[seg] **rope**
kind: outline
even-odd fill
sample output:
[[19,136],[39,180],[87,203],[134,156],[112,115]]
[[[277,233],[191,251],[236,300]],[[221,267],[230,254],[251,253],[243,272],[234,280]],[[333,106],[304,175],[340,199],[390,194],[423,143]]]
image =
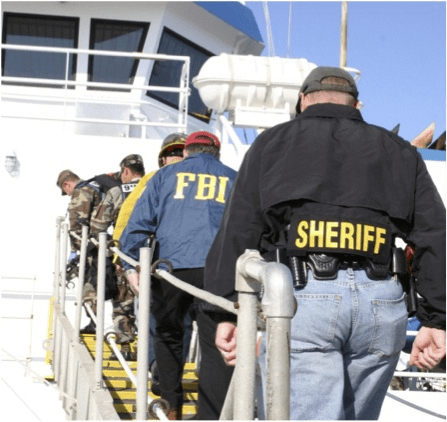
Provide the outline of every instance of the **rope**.
[[109,248],[123,260],[127,262],[133,266],[136,267],[140,266],[140,263],[137,261],[126,255],[122,252],[116,247]]
[[[177,287],[198,298],[206,301],[225,310],[226,311],[237,315],[237,309],[235,309],[235,303],[221,297],[212,294],[201,289],[195,287],[177,278],[165,270],[154,270],[154,276],[158,275]],[[116,247],[109,247],[110,250],[116,254],[123,260],[135,267],[139,267],[141,263],[127,256]],[[96,246],[98,246],[98,241],[93,238],[88,239]],[[74,237],[81,239],[77,234],[73,233]]]
[[158,274],[173,285],[200,299],[204,300],[229,312],[237,315],[238,311],[235,308],[235,303],[221,297],[214,295],[199,288],[193,286],[187,283],[182,281],[166,271],[167,270],[155,270]]

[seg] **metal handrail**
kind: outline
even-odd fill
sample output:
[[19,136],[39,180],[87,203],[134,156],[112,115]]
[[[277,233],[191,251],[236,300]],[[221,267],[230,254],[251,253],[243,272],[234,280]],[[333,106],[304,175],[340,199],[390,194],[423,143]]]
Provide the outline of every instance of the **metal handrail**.
[[189,61],[190,57],[188,56],[181,56],[152,53],[144,53],[132,52],[134,53],[101,50],[83,49],[71,48],[38,46],[5,44],[0,44],[0,48],[4,49],[49,52],[71,54],[85,54],[124,57],[129,57],[141,59],[164,60]]
[[[290,330],[290,321],[296,311],[296,304],[292,290],[292,282],[290,273],[286,267],[278,263],[268,263],[263,261],[258,251],[247,251],[237,260],[236,275],[236,289],[239,293],[236,310],[235,303],[196,288],[180,280],[165,270],[155,269],[155,273],[166,281],[197,297],[238,315],[238,336],[237,363],[220,419],[253,419],[256,381],[255,369],[256,361],[255,357],[257,322],[259,308],[258,299],[259,292],[263,291],[261,306],[263,314],[266,320],[267,356],[275,356],[275,359],[267,359],[266,391],[270,394],[266,404],[266,419],[280,419],[285,420],[289,418],[290,377],[289,370],[289,351],[288,337]],[[148,404],[152,404],[152,410],[159,419],[166,419],[163,403],[152,400],[148,394],[148,355],[150,300],[150,248],[140,248],[140,262],[125,255],[117,247],[107,247],[110,251],[118,254],[122,260],[140,268],[139,319],[138,377],[128,376],[137,389],[137,420],[147,419]],[[88,226],[84,226],[81,241],[81,262],[85,262],[82,257],[86,252],[88,240],[99,247],[99,254],[103,257],[99,265],[105,267],[106,233],[99,233],[99,242],[94,239],[87,239]],[[64,373],[60,364],[62,347],[56,337],[64,337],[58,318],[55,330],[55,371],[56,379]],[[445,373],[407,372],[395,372],[395,376],[414,378],[445,378]],[[105,290],[105,276],[103,270],[99,276],[104,280],[98,280],[98,306]],[[100,327],[98,325],[97,336],[97,360],[101,361],[102,353],[100,349],[103,341]],[[106,339],[117,355],[119,360],[124,367],[119,351],[111,336],[107,334]],[[95,386],[99,386],[102,373],[96,368]],[[66,239],[66,231],[59,228],[57,232]],[[79,342],[79,326],[75,331],[76,342]],[[103,311],[99,305],[96,313],[99,317]],[[78,283],[78,289],[82,291],[83,279]],[[56,283],[59,288],[64,288],[66,283]],[[76,403],[76,398],[69,395],[71,403]],[[82,299],[77,300],[79,310]],[[58,225],[62,224],[62,220],[58,218]],[[410,330],[408,334],[417,334]],[[56,267],[61,263],[56,260]],[[61,275],[55,274],[57,279]],[[102,367],[102,362],[97,367]]]
[[433,378],[446,379],[446,373],[425,372],[419,371],[395,371],[393,375],[397,377],[412,378]]
[[[72,232],[71,235],[81,241],[81,248],[80,265],[86,261],[87,242],[91,242],[98,247],[97,311],[95,316],[88,301],[84,305],[90,317],[96,325],[95,366],[95,384],[98,391],[103,390],[102,369],[102,360],[104,339],[109,343],[123,368],[137,391],[137,420],[143,420],[147,419],[147,410],[149,405],[153,414],[160,420],[168,420],[163,410],[167,407],[162,399],[152,399],[148,394],[148,357],[146,352],[149,347],[149,340],[150,290],[150,255],[149,248],[140,248],[141,264],[139,316],[139,342],[137,364],[137,377],[134,376],[127,363],[123,358],[121,352],[117,347],[112,332],[104,333],[105,273],[105,261],[107,246],[107,233],[98,233],[99,242],[95,238],[88,239],[88,226],[82,226],[82,238]],[[84,277],[80,272],[80,279],[78,285],[78,304],[82,304],[82,292]],[[80,316],[82,311],[81,306],[77,306],[76,319],[79,323],[76,323],[76,335],[79,339]],[[131,260],[132,263],[139,265],[139,262]]]
[[[242,157],[244,153],[243,148],[243,144],[240,139],[237,135],[234,129],[225,116],[221,114],[221,115],[218,116],[218,119],[223,129],[224,129],[223,134],[224,136],[228,136],[231,140],[233,144],[235,147],[237,154]],[[222,141],[225,142],[225,140]]]
[[[289,419],[289,383],[285,380],[289,379],[288,368],[289,352],[288,347],[284,347],[287,342],[287,334],[290,330],[290,321],[296,309],[292,291],[291,275],[283,265],[276,263],[265,263],[257,251],[248,251],[238,259],[237,272],[238,310],[233,302],[204,291],[180,280],[165,270],[159,269],[153,270],[157,275],[173,285],[197,297],[238,316],[238,363],[229,393],[232,397],[227,401],[232,409],[222,409],[223,414],[231,415],[230,419],[253,419],[255,392],[256,349],[258,312],[258,293],[264,288],[263,308],[266,316],[269,342],[268,353],[274,354],[277,367],[268,371],[268,385],[274,383],[276,392],[267,410],[267,417],[274,419]],[[150,278],[148,265],[150,261],[149,248],[140,248],[140,262],[125,255],[117,248],[112,246],[108,249],[118,254],[121,259],[141,269],[140,278],[139,337],[139,349],[144,356],[138,355],[138,373],[146,377],[141,383],[132,376],[128,376],[137,388],[137,419],[145,419],[147,405],[153,401],[147,394],[147,353],[143,352],[148,349],[148,331],[149,324]],[[102,376],[102,357],[103,332],[97,324],[97,346],[96,354],[97,358],[96,383],[99,384]],[[100,320],[103,316],[103,307],[99,306],[105,290],[105,277],[102,272],[98,274],[97,311],[98,324],[103,324]],[[99,242],[92,238],[88,240],[99,247],[99,254],[105,257],[106,233],[99,233]],[[115,347],[111,335],[106,337],[116,354],[120,354],[119,350]],[[86,228],[83,228],[82,251],[86,250]],[[162,407],[154,405],[151,410],[162,412]],[[105,266],[104,258],[97,267]],[[165,415],[161,413],[158,419],[164,419]],[[83,289],[80,282],[78,288]]]
[[[55,95],[51,97],[63,100],[65,108],[68,101],[83,102],[83,98],[79,97],[81,91],[84,95],[89,94],[84,100],[92,102],[92,92],[85,90],[70,90],[69,87],[97,87],[115,90],[134,91],[154,91],[179,93],[179,106],[177,123],[139,121],[123,120],[77,118],[66,116],[60,117],[44,116],[40,117],[30,116],[19,116],[3,113],[1,117],[10,118],[22,118],[57,121],[112,124],[121,124],[144,127],[149,126],[157,126],[177,128],[186,130],[188,109],[188,98],[190,94],[189,79],[190,57],[163,54],[133,53],[84,49],[51,47],[1,44],[2,50],[11,50],[45,52],[66,54],[65,73],[65,79],[57,80],[53,79],[10,77],[4,76],[0,77],[1,82],[40,85],[45,88],[49,85],[60,86],[64,88],[60,96]],[[68,79],[69,73],[69,55],[84,55],[127,57],[142,60],[153,60],[182,61],[183,65],[178,87],[171,87],[140,84],[121,84],[98,82],[91,82],[78,80],[72,81]],[[6,92],[3,88],[2,97],[16,98],[22,96]],[[42,98],[41,94],[31,95],[28,90],[27,98]],[[146,102],[134,101],[135,104],[149,104]],[[99,100],[104,101],[102,90]],[[115,97],[112,102],[116,103]],[[117,94],[122,96],[122,92]]]
[[[52,367],[56,383],[62,397],[63,407],[66,411],[69,419],[91,420],[95,419],[112,420],[119,420],[119,416],[113,406],[113,400],[108,391],[97,390],[94,377],[94,364],[90,355],[85,347],[79,342],[78,337],[69,320],[62,305],[62,298],[64,294],[59,291],[65,290],[60,263],[66,261],[66,257],[57,248],[56,252],[53,297],[56,298],[52,308],[53,318],[53,327],[49,344],[53,356]],[[67,243],[66,230],[60,230],[65,218],[57,218],[57,237],[62,237]],[[56,243],[62,250],[66,248],[58,239]]]

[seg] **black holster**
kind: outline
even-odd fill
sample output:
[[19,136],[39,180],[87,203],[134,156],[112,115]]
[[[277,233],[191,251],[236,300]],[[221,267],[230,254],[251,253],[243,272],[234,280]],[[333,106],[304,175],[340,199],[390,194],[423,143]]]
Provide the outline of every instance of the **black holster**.
[[407,295],[407,308],[409,316],[410,317],[412,317],[417,313],[418,303],[416,285],[416,283],[415,279],[413,275],[409,275],[407,278],[407,286],[403,283],[402,283]]
[[392,261],[391,274],[397,277],[401,283],[406,294],[406,299],[407,309],[409,317],[411,317],[415,315],[417,311],[417,303],[418,305],[417,296],[416,285],[414,276],[409,274],[407,268],[407,262],[404,250],[401,248],[392,248]]

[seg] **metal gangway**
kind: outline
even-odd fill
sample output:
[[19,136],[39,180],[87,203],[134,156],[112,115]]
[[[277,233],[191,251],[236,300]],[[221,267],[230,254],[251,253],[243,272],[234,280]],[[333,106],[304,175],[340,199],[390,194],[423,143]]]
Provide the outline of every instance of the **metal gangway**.
[[[237,363],[221,415],[222,420],[249,420],[255,418],[256,384],[256,344],[260,318],[264,321],[267,333],[267,356],[275,356],[275,359],[268,359],[266,387],[272,394],[267,403],[266,419],[289,419],[290,378],[289,373],[289,343],[290,322],[296,310],[296,303],[293,295],[291,276],[287,268],[281,264],[264,262],[258,251],[247,251],[238,259],[236,273],[237,304],[194,287],[176,278],[166,270],[151,268],[151,248],[140,248],[140,261],[136,262],[120,252],[116,245],[107,243],[107,233],[99,233],[99,242],[88,238],[88,227],[84,225],[82,233],[79,268],[79,280],[76,293],[76,314],[74,324],[69,319],[65,310],[67,250],[69,240],[68,224],[59,216],[56,223],[56,244],[52,338],[47,340],[48,348],[52,354],[52,368],[68,419],[73,420],[81,419],[86,420],[99,419],[116,420],[120,419],[113,406],[113,400],[104,384],[102,376],[104,339],[108,342],[137,390],[136,403],[136,420],[145,420],[149,417],[167,421],[168,405],[163,399],[152,399],[148,394],[148,362],[151,277],[155,275],[197,297],[237,315],[238,333]],[[140,280],[138,300],[138,332],[137,375],[133,374],[115,343],[113,332],[104,333],[105,273],[107,249],[140,269]],[[88,241],[96,242],[98,247],[98,267],[95,362],[91,357],[79,338],[82,307],[82,292],[87,254]],[[258,301],[262,291],[261,308]]]

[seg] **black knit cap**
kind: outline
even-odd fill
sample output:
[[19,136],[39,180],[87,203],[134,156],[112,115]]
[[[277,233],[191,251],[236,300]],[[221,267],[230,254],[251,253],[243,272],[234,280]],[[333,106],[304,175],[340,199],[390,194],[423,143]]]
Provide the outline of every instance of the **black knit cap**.
[[[346,71],[337,67],[317,67],[310,72],[303,83],[300,90],[296,107],[297,114],[300,114],[300,94],[303,93],[307,94],[307,93],[324,90],[345,92],[351,94],[356,100],[358,97],[358,92],[354,78]],[[349,82],[349,86],[350,87],[336,84],[327,84],[320,82],[326,77],[336,77],[344,79]]]

